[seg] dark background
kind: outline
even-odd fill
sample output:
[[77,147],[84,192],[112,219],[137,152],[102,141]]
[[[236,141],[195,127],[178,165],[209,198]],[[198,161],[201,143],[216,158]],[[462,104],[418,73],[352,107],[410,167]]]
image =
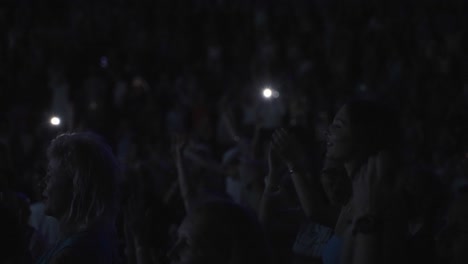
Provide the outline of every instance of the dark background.
[[[232,110],[240,130],[248,138],[256,121],[245,121],[250,108],[262,102],[261,91],[267,85],[281,92],[279,100],[286,110],[281,116],[282,124],[310,131],[309,138],[320,142],[320,135],[339,106],[352,96],[378,96],[393,104],[401,113],[408,157],[430,167],[448,181],[457,175],[467,145],[468,59],[468,6],[467,1],[355,1],[288,1],[284,0],[260,1],[180,1],[80,0],[72,1],[50,0],[1,0],[0,5],[0,131],[2,146],[2,167],[19,189],[28,190],[33,175],[44,167],[44,148],[52,137],[63,131],[94,130],[106,137],[126,165],[155,159],[161,168],[171,167],[170,140],[174,134],[189,134],[209,149],[214,160],[221,160],[222,153],[232,145],[220,123],[220,113],[227,108]],[[51,126],[48,121],[52,115],[61,116],[62,124],[58,127]],[[265,131],[265,141],[271,128]]]

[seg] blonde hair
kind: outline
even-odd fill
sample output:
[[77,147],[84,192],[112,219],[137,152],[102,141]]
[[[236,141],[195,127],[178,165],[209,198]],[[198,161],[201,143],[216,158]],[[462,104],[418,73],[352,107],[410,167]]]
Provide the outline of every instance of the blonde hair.
[[98,136],[92,133],[87,132],[85,133],[68,133],[60,135],[53,140],[48,149],[48,159],[57,159],[65,177],[69,177],[73,185],[73,189],[72,200],[67,214],[64,221],[68,224],[72,225],[76,225],[80,228],[85,228],[96,221],[103,220],[114,220],[117,209],[117,180],[120,173],[120,169],[118,163],[109,146]]

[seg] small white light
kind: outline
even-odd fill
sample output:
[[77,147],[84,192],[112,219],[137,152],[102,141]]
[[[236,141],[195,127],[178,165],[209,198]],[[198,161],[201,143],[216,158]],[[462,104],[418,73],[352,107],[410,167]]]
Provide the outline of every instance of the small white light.
[[269,88],[265,88],[263,91],[263,95],[265,98],[269,98],[271,97],[273,93],[271,89]]
[[60,125],[61,121],[60,118],[54,116],[54,118],[53,116],[50,120],[50,123],[55,126],[56,126]]

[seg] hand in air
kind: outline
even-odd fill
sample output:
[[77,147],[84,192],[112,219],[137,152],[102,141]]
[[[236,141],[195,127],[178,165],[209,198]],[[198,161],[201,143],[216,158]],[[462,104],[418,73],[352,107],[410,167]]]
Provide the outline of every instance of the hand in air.
[[279,184],[280,180],[280,174],[279,169],[282,163],[280,158],[277,153],[274,152],[272,142],[269,146],[268,153],[268,159],[269,171],[266,180],[266,184],[272,186],[276,186]]
[[303,151],[299,144],[293,136],[288,133],[285,129],[282,128],[275,131],[272,136],[272,146],[275,151],[288,166],[295,166],[299,165],[300,161],[304,156]]
[[390,164],[389,154],[380,151],[378,154],[369,158],[367,162],[360,169],[357,173],[352,182],[353,188],[353,196],[352,200],[356,218],[366,215],[374,215],[379,213],[385,205],[385,193],[388,193],[388,188],[392,188],[388,183]]

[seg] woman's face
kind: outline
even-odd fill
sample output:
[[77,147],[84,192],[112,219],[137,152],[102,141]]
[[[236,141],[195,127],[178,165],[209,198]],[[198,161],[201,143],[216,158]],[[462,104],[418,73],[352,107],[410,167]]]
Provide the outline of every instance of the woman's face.
[[73,184],[71,179],[64,174],[63,169],[60,165],[60,160],[53,158],[49,160],[47,176],[48,179],[46,188],[43,193],[43,197],[45,205],[45,214],[59,219],[65,215],[68,211],[70,207],[72,199],[73,193]]
[[354,147],[355,142],[352,135],[350,120],[347,106],[343,106],[340,110],[336,115],[332,123],[329,127],[329,130],[327,140],[327,152],[326,154],[327,158],[330,158],[338,160],[345,160],[350,158],[352,154]]

